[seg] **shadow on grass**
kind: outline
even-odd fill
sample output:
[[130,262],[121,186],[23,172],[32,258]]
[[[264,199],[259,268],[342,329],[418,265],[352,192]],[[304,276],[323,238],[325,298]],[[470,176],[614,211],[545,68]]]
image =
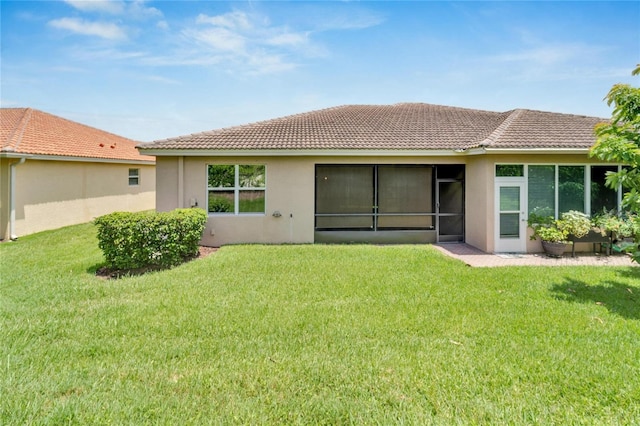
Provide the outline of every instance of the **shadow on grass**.
[[[556,299],[569,302],[586,303],[594,303],[606,307],[610,312],[629,319],[640,320],[640,287],[618,282],[609,282],[598,285],[588,285],[581,281],[570,278],[566,278],[564,283],[554,285],[551,289]],[[635,276],[635,272],[630,272],[631,276]]]

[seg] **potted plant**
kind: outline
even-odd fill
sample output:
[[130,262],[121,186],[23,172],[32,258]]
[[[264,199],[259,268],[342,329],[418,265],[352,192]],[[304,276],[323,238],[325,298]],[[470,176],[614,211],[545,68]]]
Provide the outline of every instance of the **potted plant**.
[[566,231],[568,235],[571,235],[577,238],[581,238],[587,235],[592,229],[591,219],[585,214],[578,211],[572,210],[562,214],[561,218],[558,222],[558,227]]
[[594,229],[602,235],[610,237],[612,245],[611,249],[615,252],[633,252],[638,250],[640,239],[640,222],[637,216],[629,213],[624,213],[618,214],[614,211],[604,212],[594,217],[593,222]]
[[567,238],[569,232],[558,225],[560,221],[556,220],[551,216],[543,216],[535,214],[529,214],[528,225],[534,231],[530,238],[534,240],[538,238],[541,240],[543,249],[547,255],[554,257],[561,257],[565,251],[568,243]]
[[584,213],[576,211],[570,211],[562,214],[561,219],[556,220],[551,216],[542,216],[534,214],[529,215],[528,224],[533,230],[532,239],[540,238],[544,250],[548,255],[556,257],[561,257],[565,251],[569,243],[568,239],[569,235],[579,238],[588,234],[592,227],[590,219]]

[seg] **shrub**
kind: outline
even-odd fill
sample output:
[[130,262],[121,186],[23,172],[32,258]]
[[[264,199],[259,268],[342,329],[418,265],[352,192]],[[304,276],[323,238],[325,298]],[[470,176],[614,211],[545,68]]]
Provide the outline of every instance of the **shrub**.
[[94,222],[98,229],[98,244],[103,253],[108,266],[117,269],[133,269],[149,267],[170,267],[182,263],[185,259],[194,256],[198,253],[198,245],[207,220],[207,214],[203,209],[178,209],[170,212],[154,213],[143,212],[137,213],[117,212],[98,217]]

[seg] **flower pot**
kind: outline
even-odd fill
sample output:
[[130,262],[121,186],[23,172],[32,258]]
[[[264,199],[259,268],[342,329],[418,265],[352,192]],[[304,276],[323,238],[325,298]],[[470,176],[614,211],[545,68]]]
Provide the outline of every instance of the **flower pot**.
[[562,242],[554,242],[542,241],[542,246],[546,254],[551,257],[562,257],[567,247],[567,244]]

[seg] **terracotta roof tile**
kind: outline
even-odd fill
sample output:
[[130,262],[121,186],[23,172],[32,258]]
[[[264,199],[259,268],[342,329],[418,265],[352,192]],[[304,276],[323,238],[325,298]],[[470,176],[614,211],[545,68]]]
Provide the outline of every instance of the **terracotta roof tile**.
[[1,108],[0,113],[0,140],[1,144],[0,153],[10,153],[55,156],[92,158],[97,159],[147,161],[151,162],[156,161],[154,157],[140,154],[136,147],[138,143],[132,140],[37,110],[29,108]]
[[464,149],[482,146],[500,148],[588,148],[594,143],[593,126],[604,119],[526,110],[516,110],[505,112],[495,112],[418,103],[404,103],[391,105],[349,105],[308,112],[245,125],[209,131],[157,141],[139,147],[143,149],[164,150],[326,150],[443,150]]

